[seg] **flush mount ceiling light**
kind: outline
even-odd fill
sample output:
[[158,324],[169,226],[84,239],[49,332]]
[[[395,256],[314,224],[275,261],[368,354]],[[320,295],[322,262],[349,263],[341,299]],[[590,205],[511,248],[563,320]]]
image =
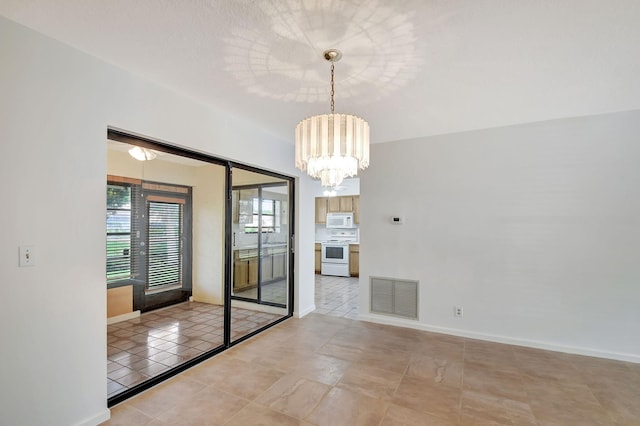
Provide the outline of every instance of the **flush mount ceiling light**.
[[128,151],[131,156],[137,160],[142,161],[146,161],[155,159],[157,155],[151,150],[137,146],[136,146],[128,150]]
[[334,48],[324,51],[324,58],[331,63],[331,113],[309,117],[303,120],[296,126],[295,135],[295,164],[297,168],[308,173],[312,178],[320,179],[323,187],[333,188],[341,183],[345,177],[356,176],[359,169],[364,170],[369,164],[369,124],[363,119],[354,115],[334,113],[334,63],[342,57],[342,53]]

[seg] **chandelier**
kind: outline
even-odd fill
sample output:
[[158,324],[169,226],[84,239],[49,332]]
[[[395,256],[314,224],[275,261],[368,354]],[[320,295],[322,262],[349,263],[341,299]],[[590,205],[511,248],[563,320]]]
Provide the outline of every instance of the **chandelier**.
[[339,185],[345,177],[357,176],[358,169],[363,170],[369,166],[369,124],[363,119],[354,115],[334,113],[334,63],[342,58],[342,53],[336,49],[329,49],[324,52],[324,58],[331,63],[331,113],[309,117],[303,120],[296,126],[295,135],[295,164],[297,168],[308,173],[312,178],[320,179],[323,187],[334,188]]

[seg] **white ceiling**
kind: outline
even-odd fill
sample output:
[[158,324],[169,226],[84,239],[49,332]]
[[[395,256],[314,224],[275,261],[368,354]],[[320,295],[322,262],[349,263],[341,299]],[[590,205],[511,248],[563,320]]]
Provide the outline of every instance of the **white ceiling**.
[[272,133],[292,142],[295,125],[305,117],[329,111],[329,65],[321,56],[326,48],[339,48],[345,56],[336,65],[336,111],[362,116],[370,122],[373,142],[389,141],[527,122],[640,108],[640,0],[176,0],[0,0],[0,14],[153,81],[252,121]]

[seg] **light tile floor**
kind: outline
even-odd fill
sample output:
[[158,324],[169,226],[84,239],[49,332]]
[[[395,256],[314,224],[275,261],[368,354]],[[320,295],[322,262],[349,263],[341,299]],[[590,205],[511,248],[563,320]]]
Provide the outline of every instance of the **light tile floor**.
[[[137,318],[107,326],[107,357],[108,397],[113,396],[121,392],[205,352],[223,344],[223,306],[194,302],[186,302],[143,314]],[[231,332],[232,340],[247,334],[282,316],[237,308],[233,308]]]
[[[146,313],[137,318],[108,326],[107,333],[108,350],[107,354],[108,398],[116,395],[146,380],[218,346],[223,345],[223,310],[222,306],[193,302],[188,302]],[[316,275],[316,303],[319,312],[334,316],[357,318],[358,302],[358,280],[354,278],[333,277]],[[280,318],[276,315],[233,308],[232,313],[232,341]],[[278,303],[286,303],[286,290],[284,280],[266,286],[263,293],[264,299]],[[253,294],[247,293],[242,295],[255,298],[256,289]]]
[[352,319],[357,319],[359,310],[359,278],[353,278],[315,275],[315,297],[316,313]]
[[[287,280],[280,280],[262,286],[261,295],[262,301],[267,302],[274,303],[286,306],[287,300]],[[240,297],[256,300],[257,298],[257,288],[253,288],[239,292],[235,292],[234,295]]]
[[518,425],[559,426],[582,425],[640,425],[640,365],[486,342],[311,313],[302,319],[290,319],[187,371],[113,408],[109,425],[267,425],[491,425],[495,426]]

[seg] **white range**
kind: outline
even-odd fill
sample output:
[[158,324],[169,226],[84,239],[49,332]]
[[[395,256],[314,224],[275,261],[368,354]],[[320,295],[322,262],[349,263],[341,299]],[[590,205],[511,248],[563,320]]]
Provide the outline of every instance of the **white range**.
[[327,275],[349,277],[349,244],[358,242],[358,229],[333,229],[329,235],[329,239],[321,243],[322,252],[321,275]]

